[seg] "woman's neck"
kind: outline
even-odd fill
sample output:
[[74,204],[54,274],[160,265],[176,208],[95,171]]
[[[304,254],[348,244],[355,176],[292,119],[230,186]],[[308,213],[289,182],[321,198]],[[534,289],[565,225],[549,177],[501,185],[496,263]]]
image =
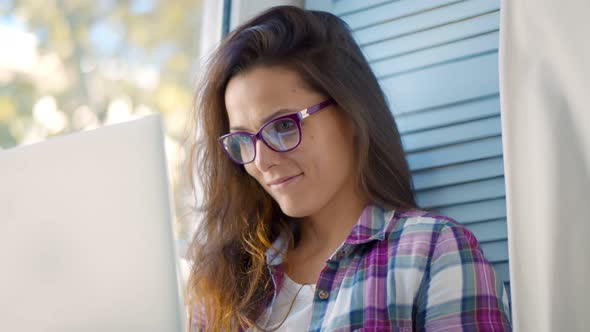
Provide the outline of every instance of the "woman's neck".
[[348,191],[342,191],[335,197],[328,204],[312,215],[303,219],[301,227],[301,236],[298,247],[306,251],[317,252],[327,251],[332,252],[345,240],[356,223],[367,204],[367,200],[362,197],[357,191],[350,190]]
[[328,258],[346,239],[353,227],[357,222],[366,204],[367,200],[361,198],[362,196],[351,192],[346,194],[343,189],[331,202],[312,215],[301,220],[301,231],[299,240],[296,247],[287,254],[286,271],[290,278],[299,284],[311,284],[315,283]]

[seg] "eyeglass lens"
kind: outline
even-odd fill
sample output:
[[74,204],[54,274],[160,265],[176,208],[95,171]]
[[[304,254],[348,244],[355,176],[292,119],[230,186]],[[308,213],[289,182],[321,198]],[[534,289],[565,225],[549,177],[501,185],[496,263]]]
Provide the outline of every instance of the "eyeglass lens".
[[[300,142],[300,131],[298,125],[293,119],[287,118],[272,121],[265,125],[260,132],[262,137],[269,147],[274,150],[279,152],[283,151],[287,151],[294,148]],[[253,137],[245,133],[240,133],[226,137],[223,141],[223,145],[230,156],[236,161],[242,163],[247,163],[253,161],[255,154],[255,145]]]

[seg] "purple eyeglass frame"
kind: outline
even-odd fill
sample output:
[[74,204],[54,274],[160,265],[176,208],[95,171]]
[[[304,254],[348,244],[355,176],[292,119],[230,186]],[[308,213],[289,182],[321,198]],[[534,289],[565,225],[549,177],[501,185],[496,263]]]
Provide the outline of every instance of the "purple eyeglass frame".
[[[297,112],[284,115],[271,119],[262,125],[256,134],[245,131],[238,131],[229,133],[220,137],[218,140],[223,150],[230,159],[236,163],[244,165],[253,162],[256,157],[256,141],[261,140],[267,147],[276,152],[285,152],[292,151],[300,145],[302,137],[301,130],[302,132],[301,125],[302,120],[315,113],[327,107],[328,106],[336,103],[334,99],[330,98],[319,103]],[[296,123],[299,134],[299,138],[297,144],[292,148],[285,150],[277,150],[267,143],[261,134],[264,128],[271,123],[283,119],[291,119]],[[228,152],[223,144],[223,140],[234,135],[247,135],[252,141],[254,145],[254,152],[252,160],[246,162],[242,162],[233,158],[229,152]]]

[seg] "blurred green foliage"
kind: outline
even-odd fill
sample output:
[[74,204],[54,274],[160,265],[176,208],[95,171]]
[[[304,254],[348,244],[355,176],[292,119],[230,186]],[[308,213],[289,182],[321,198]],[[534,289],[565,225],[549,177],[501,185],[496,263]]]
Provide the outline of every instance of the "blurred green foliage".
[[78,0],[0,0],[0,137],[0,148],[7,148],[74,131],[94,128],[103,124],[120,121],[149,112],[162,112],[167,132],[167,148],[174,151],[168,155],[173,169],[177,169],[184,157],[184,151],[181,143],[188,115],[192,107],[194,82],[199,66],[199,40],[201,29],[201,2],[197,0],[129,0],[125,1],[105,0],[90,1]]

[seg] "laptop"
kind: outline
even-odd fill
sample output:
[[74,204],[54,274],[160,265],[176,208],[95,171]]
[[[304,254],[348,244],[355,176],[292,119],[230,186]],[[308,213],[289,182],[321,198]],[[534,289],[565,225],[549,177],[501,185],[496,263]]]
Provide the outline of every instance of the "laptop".
[[151,115],[137,120],[54,138],[36,144],[0,151],[0,331],[76,332],[186,331],[177,253],[173,235],[173,213],[164,148],[162,124],[160,115]]

